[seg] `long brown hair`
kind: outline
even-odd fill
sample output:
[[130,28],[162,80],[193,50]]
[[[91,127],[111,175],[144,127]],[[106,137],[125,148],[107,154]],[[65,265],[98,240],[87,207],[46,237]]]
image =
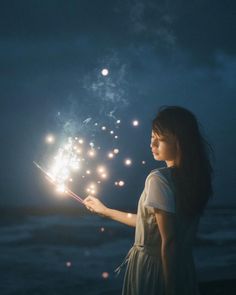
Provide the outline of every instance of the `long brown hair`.
[[159,135],[166,135],[170,134],[175,136],[178,145],[179,155],[178,161],[175,166],[171,170],[176,192],[176,208],[187,217],[193,217],[202,213],[209,199],[213,194],[212,182],[213,170],[211,162],[211,156],[214,156],[213,149],[200,132],[200,124],[192,112],[180,106],[162,106],[152,123],[152,130]]

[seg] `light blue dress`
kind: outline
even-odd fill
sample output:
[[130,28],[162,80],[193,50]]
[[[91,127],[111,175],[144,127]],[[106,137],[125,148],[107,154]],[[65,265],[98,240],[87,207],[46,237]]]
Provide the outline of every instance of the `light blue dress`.
[[185,219],[178,216],[176,209],[174,187],[171,177],[171,168],[163,167],[152,171],[148,176],[145,182],[145,186],[140,198],[138,205],[136,229],[135,234],[135,241],[133,246],[128,253],[125,260],[117,270],[118,274],[123,265],[127,263],[122,292],[122,295],[164,295],[164,280],[162,267],[161,250],[161,236],[156,221],[154,207],[175,215],[176,219],[177,243],[177,255],[178,259],[177,266],[178,270],[177,277],[177,286],[178,290],[177,294],[186,295],[195,295],[199,294],[198,290],[198,286],[195,273],[195,268],[192,253],[192,248],[199,220],[199,218],[196,218],[190,222]]

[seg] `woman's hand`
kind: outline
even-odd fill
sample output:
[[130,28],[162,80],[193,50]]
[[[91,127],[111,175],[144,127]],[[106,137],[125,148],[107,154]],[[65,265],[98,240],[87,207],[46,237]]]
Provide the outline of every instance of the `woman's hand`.
[[87,209],[91,211],[92,212],[105,216],[105,213],[108,208],[98,199],[97,198],[92,196],[87,196],[89,197],[85,198],[83,202]]

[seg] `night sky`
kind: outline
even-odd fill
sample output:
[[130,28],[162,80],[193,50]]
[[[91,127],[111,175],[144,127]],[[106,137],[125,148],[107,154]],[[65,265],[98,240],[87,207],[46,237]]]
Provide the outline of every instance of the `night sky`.
[[[143,0],[131,1],[75,1],[14,0],[1,2],[0,15],[1,44],[0,48],[1,92],[0,102],[1,108],[1,164],[0,168],[1,188],[0,206],[15,205],[19,206],[68,204],[75,207],[75,200],[59,201],[52,190],[32,164],[32,160],[41,160],[53,154],[53,148],[45,145],[44,137],[50,132],[61,138],[83,132],[89,136],[90,129],[81,122],[90,117],[100,122],[109,123],[111,112],[124,123],[120,145],[124,154],[131,153],[135,163],[131,168],[116,171],[124,176],[127,181],[127,186],[119,190],[110,185],[105,186],[101,197],[107,204],[123,207],[134,207],[143,188],[145,178],[151,169],[165,165],[154,161],[151,156],[149,147],[151,127],[151,121],[161,105],[179,105],[187,108],[194,112],[201,123],[205,134],[215,150],[215,160],[214,197],[210,204],[236,205],[236,157],[235,153],[236,139],[235,133],[236,113],[235,79],[236,69],[236,44],[235,33],[236,5],[235,1],[182,0],[162,1]],[[140,121],[140,127],[134,130],[128,123],[137,117]],[[109,74],[107,78],[100,76],[103,68],[109,68]],[[136,163],[144,159],[148,162],[144,167]]]

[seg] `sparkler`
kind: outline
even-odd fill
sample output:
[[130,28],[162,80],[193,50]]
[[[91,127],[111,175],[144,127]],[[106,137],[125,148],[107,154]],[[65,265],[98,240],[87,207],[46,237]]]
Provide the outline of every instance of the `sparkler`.
[[[34,161],[33,160],[34,165],[41,171],[52,184],[57,185],[59,184],[55,181],[55,180],[53,176],[43,168],[37,163]],[[76,194],[68,188],[64,186],[64,192],[81,203],[83,204],[83,199]]]

